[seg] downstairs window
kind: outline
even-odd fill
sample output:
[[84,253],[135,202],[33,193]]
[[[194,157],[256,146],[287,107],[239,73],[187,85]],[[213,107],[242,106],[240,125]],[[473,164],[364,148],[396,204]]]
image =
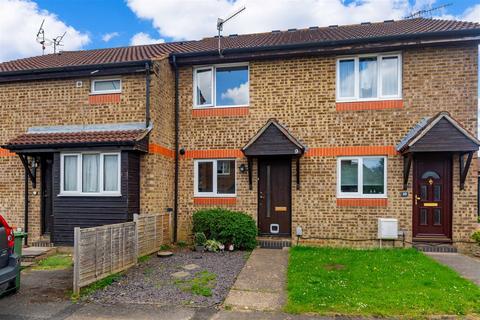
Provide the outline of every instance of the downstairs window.
[[342,198],[379,198],[386,197],[386,157],[380,156],[369,156],[367,157],[341,157],[337,159],[337,197]]
[[194,195],[200,197],[231,197],[236,195],[236,171],[235,160],[229,159],[219,159],[217,160],[195,160],[195,168],[194,172],[195,182],[195,187]]

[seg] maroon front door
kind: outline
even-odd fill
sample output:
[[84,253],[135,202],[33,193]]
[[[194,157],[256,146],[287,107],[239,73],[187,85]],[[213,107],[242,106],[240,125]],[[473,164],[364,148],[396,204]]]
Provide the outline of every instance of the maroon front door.
[[450,154],[428,153],[423,154],[418,154],[414,156],[414,177],[413,181],[414,185],[413,206],[413,236],[417,238],[422,238],[451,239],[451,234],[452,208],[451,204],[452,196],[452,158]]
[[267,159],[259,159],[258,162],[258,220],[259,234],[264,235],[291,236],[291,158],[269,158]]

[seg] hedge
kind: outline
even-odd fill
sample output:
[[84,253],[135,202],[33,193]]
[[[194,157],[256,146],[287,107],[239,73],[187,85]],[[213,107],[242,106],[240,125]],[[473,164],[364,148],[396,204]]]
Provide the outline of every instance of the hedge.
[[193,215],[193,233],[203,232],[208,239],[214,239],[224,244],[234,244],[235,248],[240,249],[245,249],[250,250],[256,247],[257,226],[254,220],[248,215],[246,213],[233,211],[221,208],[214,208],[196,211]]

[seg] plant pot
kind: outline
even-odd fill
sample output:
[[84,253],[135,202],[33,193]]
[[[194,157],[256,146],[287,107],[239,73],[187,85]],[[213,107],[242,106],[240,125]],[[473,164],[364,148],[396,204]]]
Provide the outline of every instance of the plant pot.
[[479,257],[480,257],[480,244],[477,244],[473,246],[473,248],[472,252],[474,256]]
[[200,252],[204,252],[205,250],[205,246],[201,245],[195,245],[195,251]]

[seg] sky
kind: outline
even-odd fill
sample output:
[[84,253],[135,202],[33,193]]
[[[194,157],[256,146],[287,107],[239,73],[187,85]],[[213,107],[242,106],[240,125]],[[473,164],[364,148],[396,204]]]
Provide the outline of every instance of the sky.
[[[46,37],[50,39],[61,35],[66,31],[61,50],[76,50],[134,45],[171,41],[199,39],[216,34],[216,21],[218,17],[226,17],[242,6],[246,6],[246,10],[225,25],[224,34],[260,32],[314,26],[338,25],[392,19],[399,19],[415,11],[435,7],[447,3],[452,3],[448,7],[435,11],[434,17],[480,22],[480,2],[476,0],[327,0],[124,0],[0,0],[0,62],[41,54],[41,45],[36,42],[36,35],[41,22],[45,19],[44,29]],[[53,47],[48,45],[45,52],[52,53]]]

